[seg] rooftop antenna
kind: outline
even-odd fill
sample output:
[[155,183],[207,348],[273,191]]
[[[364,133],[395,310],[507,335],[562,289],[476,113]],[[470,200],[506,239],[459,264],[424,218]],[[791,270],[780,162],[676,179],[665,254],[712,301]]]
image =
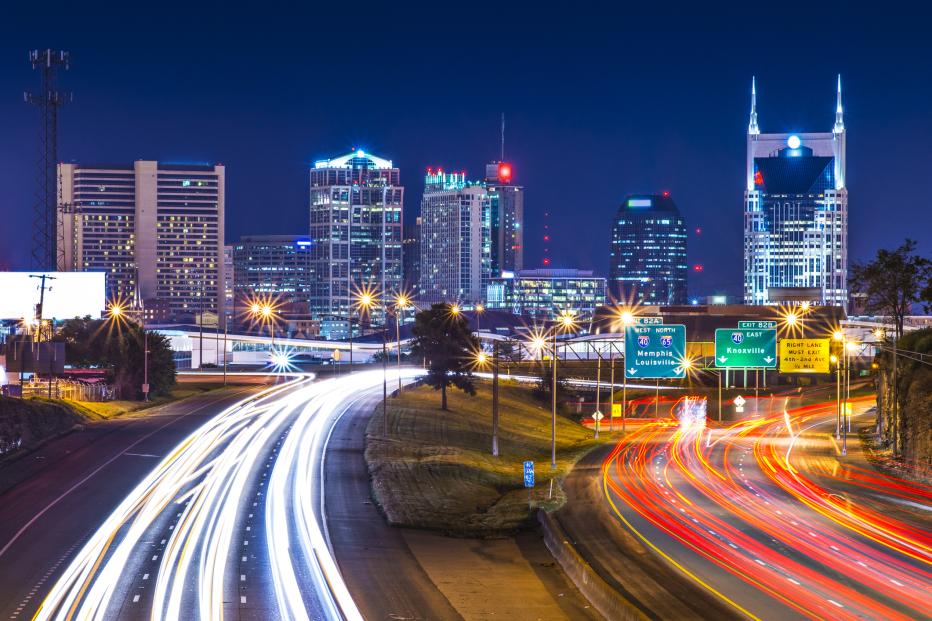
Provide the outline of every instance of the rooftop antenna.
[[502,111],[501,118],[501,156],[500,161],[504,162],[504,156],[505,134],[505,115]]

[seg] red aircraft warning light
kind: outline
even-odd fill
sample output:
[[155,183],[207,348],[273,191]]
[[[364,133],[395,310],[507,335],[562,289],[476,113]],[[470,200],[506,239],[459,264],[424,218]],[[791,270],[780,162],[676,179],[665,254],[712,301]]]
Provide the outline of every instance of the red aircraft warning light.
[[498,166],[498,177],[499,181],[507,182],[511,181],[512,175],[512,168],[511,164],[502,162]]

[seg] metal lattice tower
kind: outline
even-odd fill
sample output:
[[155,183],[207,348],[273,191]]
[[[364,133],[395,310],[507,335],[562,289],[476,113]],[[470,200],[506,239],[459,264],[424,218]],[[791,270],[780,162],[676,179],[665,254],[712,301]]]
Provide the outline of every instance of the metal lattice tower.
[[59,261],[58,225],[58,190],[57,175],[58,153],[58,110],[65,103],[71,100],[71,94],[57,91],[57,73],[60,68],[67,70],[71,61],[69,52],[48,49],[30,51],[29,58],[32,68],[38,70],[42,77],[42,89],[38,92],[24,92],[24,100],[40,109],[39,151],[37,156],[36,187],[34,210],[33,243],[32,253],[34,268],[42,270],[57,270]]

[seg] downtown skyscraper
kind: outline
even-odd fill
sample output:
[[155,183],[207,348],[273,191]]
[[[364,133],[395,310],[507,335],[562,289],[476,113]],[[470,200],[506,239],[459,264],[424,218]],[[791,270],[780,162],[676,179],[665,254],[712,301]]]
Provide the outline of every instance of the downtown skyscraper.
[[425,179],[425,189],[421,205],[420,250],[421,251],[419,300],[426,303],[451,302],[479,303],[484,300],[490,276],[491,250],[490,204],[489,193],[483,183],[466,181],[464,173],[447,173],[428,169]]
[[[343,156],[316,162],[310,173],[310,268],[314,276],[309,296],[310,310],[315,319],[331,324],[335,321],[355,322],[354,293],[362,289],[373,289],[387,297],[402,289],[402,217],[404,188],[400,183],[400,170],[389,160],[358,150]],[[379,325],[384,319],[382,310],[375,310],[367,319]]]
[[225,183],[224,165],[174,165],[142,160],[129,164],[105,165],[59,164],[59,194],[60,198],[58,232],[61,248],[58,268],[63,271],[102,271],[106,273],[107,294],[111,303],[144,304],[147,317],[163,320],[188,320],[201,313],[221,313],[225,303],[223,270]]
[[687,237],[685,220],[668,192],[655,195],[634,195],[627,197],[618,210],[612,228],[609,275],[610,292],[615,300],[626,303],[640,303],[648,305],[678,305],[687,303]]
[[523,187],[513,184],[513,166],[509,163],[500,161],[491,163],[486,166],[485,186],[488,192],[490,207],[490,237],[491,241],[490,268],[492,277],[500,277],[506,272],[515,272],[523,269],[524,203],[525,192]]
[[744,214],[744,298],[747,305],[805,302],[847,307],[847,270],[848,198],[845,180],[846,164],[846,140],[839,75],[834,125],[831,132],[815,133],[761,133],[758,124],[756,93],[756,82],[752,81],[751,107],[747,138],[746,184]]

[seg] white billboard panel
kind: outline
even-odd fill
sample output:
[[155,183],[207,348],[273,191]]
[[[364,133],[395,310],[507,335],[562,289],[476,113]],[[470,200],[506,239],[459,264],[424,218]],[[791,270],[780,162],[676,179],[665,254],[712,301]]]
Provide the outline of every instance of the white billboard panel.
[[39,303],[41,288],[41,275],[47,275],[44,301],[43,318],[53,318],[61,320],[88,315],[98,319],[106,309],[105,272],[0,272],[0,319],[12,319],[33,318],[35,314],[35,306]]

